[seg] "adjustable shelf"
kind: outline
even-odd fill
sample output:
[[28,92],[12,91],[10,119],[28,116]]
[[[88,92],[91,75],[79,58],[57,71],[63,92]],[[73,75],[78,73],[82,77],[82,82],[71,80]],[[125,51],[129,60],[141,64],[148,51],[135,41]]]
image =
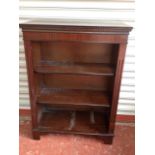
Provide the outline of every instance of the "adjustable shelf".
[[115,124],[121,79],[126,47],[129,33],[132,28],[121,23],[112,25],[105,21],[101,21],[83,23],[78,20],[78,26],[75,25],[76,21],[72,23],[65,21],[53,21],[52,19],[49,21],[32,21],[20,25],[23,32],[25,51],[28,75],[31,108],[32,124],[32,135],[34,139],[40,139],[40,135],[47,133],[66,133],[86,135],[101,136],[105,143],[112,144],[115,128]]
[[34,71],[38,73],[50,73],[65,74],[69,74],[86,75],[93,75],[110,76],[114,76],[114,66],[110,64],[94,63],[78,63],[60,62],[48,62],[44,61],[34,67]]
[[106,108],[110,109],[110,96],[108,92],[100,91],[81,90],[74,90],[56,89],[51,89],[43,88],[37,99],[37,102],[38,104],[47,105],[55,107],[71,107],[79,109],[85,109],[89,110],[95,108],[93,109],[100,110],[100,111],[105,109]]

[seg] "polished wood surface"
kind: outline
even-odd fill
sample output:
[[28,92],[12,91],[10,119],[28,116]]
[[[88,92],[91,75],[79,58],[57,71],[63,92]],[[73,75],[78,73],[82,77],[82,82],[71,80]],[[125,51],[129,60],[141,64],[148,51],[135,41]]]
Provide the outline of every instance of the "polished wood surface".
[[104,64],[98,63],[100,64],[92,63],[65,63],[57,62],[59,63],[53,62],[49,62],[51,63],[45,62],[46,63],[42,62],[41,63],[35,66],[34,67],[34,71],[38,73],[45,73],[49,74],[53,73],[62,74],[69,74],[86,75],[92,75],[109,76],[114,76],[115,73],[114,72],[115,69],[113,65],[107,64],[102,63]]
[[29,20],[22,23],[20,25],[23,29],[23,31],[45,31],[60,31],[58,32],[68,31],[74,33],[74,32],[83,33],[88,33],[111,34],[128,34],[130,30],[131,32],[132,27],[123,23],[124,22],[112,22],[108,20],[98,20],[78,19],[43,19],[39,20]]
[[50,88],[74,89],[79,90],[99,90],[110,91],[112,88],[112,82],[113,78],[112,77],[102,76],[78,75],[59,74],[44,74],[40,76],[42,76],[42,80],[40,82],[40,86]]
[[97,107],[101,108],[104,107],[110,107],[110,95],[106,92],[99,91],[81,90],[64,90],[52,89],[50,90],[46,88],[44,88],[41,92],[38,98],[37,99],[37,103],[46,104],[51,104],[57,106],[57,105],[61,106],[70,105],[81,106],[81,107],[84,106]]
[[59,24],[58,20],[56,24],[51,24],[45,21],[41,23],[35,22],[20,24],[23,31],[26,58],[29,83],[29,89],[31,105],[32,127],[33,139],[39,139],[41,134],[52,132],[53,133],[66,133],[102,136],[105,143],[112,143],[114,134],[116,114],[123,66],[128,36],[131,27],[121,25],[109,25],[106,23],[99,23],[95,25],[90,23],[78,25],[72,24]]

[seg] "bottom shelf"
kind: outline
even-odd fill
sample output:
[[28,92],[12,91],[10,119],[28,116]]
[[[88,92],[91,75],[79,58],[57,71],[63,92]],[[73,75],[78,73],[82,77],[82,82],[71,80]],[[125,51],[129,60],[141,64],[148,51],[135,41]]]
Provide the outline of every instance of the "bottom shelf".
[[107,119],[105,114],[100,112],[96,112],[80,111],[76,112],[72,111],[53,110],[49,110],[42,113],[42,116],[39,123],[39,132],[44,132],[63,133],[67,133],[78,134],[87,135],[106,136],[113,136],[112,134],[108,134],[107,131]]

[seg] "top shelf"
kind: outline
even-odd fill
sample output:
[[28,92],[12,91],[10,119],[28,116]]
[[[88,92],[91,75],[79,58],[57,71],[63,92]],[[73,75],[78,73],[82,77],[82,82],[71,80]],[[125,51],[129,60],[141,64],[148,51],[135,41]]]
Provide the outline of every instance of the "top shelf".
[[62,74],[71,74],[88,75],[92,75],[109,76],[114,76],[114,69],[113,65],[108,64],[94,63],[78,63],[60,62],[46,62],[42,61],[39,65],[34,66],[34,71],[38,73],[45,73]]
[[44,19],[39,20],[31,20],[23,21],[20,25],[20,27],[24,30],[30,30],[34,31],[38,30],[42,31],[46,30],[53,31],[62,31],[79,32],[80,29],[80,32],[91,32],[107,34],[128,34],[132,29],[132,27],[121,22],[112,22],[108,20],[89,20],[83,19],[77,20],[79,19],[49,19],[51,20],[46,19]]

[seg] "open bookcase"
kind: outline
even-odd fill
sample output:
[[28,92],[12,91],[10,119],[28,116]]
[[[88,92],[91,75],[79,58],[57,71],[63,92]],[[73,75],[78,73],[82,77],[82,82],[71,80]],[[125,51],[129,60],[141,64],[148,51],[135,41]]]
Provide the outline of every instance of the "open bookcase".
[[67,133],[87,135],[102,136],[105,143],[112,143],[114,133],[115,123],[120,85],[128,34],[132,27],[124,26],[92,26],[84,25],[78,26],[58,24],[56,26],[52,21],[49,23],[43,22],[37,23],[33,22],[22,24],[20,25],[23,31],[25,50],[27,65],[29,85],[29,90],[31,102],[32,124],[33,139],[39,139],[41,134],[48,133]]

